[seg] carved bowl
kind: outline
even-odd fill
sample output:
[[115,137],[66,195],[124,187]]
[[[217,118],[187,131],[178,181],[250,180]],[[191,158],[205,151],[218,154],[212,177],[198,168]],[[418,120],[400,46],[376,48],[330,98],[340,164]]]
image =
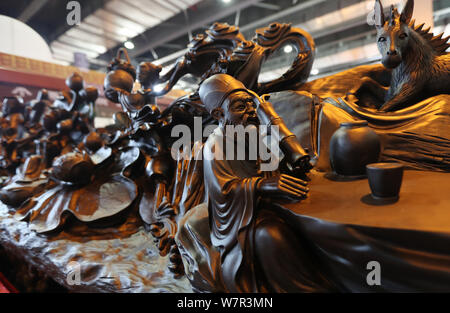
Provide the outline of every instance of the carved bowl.
[[104,82],[105,96],[111,101],[118,103],[118,92],[123,91],[127,92],[131,92],[134,84],[134,80],[131,74],[123,70],[120,69],[109,72],[107,75]]

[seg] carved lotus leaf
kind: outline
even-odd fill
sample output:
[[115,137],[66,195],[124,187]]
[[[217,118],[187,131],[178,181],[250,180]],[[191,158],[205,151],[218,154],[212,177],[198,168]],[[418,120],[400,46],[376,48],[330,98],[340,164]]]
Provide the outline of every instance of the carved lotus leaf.
[[88,155],[76,152],[72,152],[66,154],[59,157],[54,160],[53,165],[52,176],[58,180],[64,182],[68,184],[77,185],[83,185],[89,183],[92,175],[94,171],[94,164],[90,159]]
[[70,188],[55,182],[48,186],[45,191],[38,194],[23,204],[16,212],[15,218],[19,220],[28,220],[30,228],[40,233],[49,232],[54,230],[63,225],[67,218],[72,216],[83,222],[91,222],[99,220],[115,218],[117,214],[130,207],[138,194],[138,189],[136,184],[131,180],[119,174],[105,175],[97,178],[87,185]]
[[145,162],[145,158],[143,154],[139,148],[135,147],[130,147],[121,150],[118,155],[115,166],[115,172],[120,171],[124,177],[130,177],[134,175],[144,171]]

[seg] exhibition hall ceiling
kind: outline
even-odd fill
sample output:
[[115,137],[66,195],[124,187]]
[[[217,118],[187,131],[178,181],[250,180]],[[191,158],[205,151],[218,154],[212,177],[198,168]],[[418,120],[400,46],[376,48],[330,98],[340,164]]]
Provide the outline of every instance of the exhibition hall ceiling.
[[[193,36],[204,31],[215,21],[238,25],[246,38],[251,40],[257,28],[264,27],[275,21],[289,23],[296,27],[300,27],[310,32],[316,41],[317,51],[313,74],[317,75],[344,69],[350,65],[365,64],[377,61],[378,55],[375,44],[375,29],[367,23],[369,15],[373,8],[374,0],[79,0],[81,11],[81,24],[69,26],[66,18],[69,11],[66,5],[71,1],[51,0],[1,0],[0,5],[0,13],[23,21],[37,31],[48,43],[56,60],[70,63],[74,63],[74,52],[86,55],[92,69],[104,70],[118,48],[125,45],[128,49],[133,62],[152,61],[167,67],[186,51],[186,47]],[[269,80],[284,72],[293,56],[291,49],[287,47],[268,61],[263,70],[262,80]],[[450,0],[433,0],[434,26],[436,32],[449,32]],[[382,0],[386,8],[391,4],[401,8],[403,0]]]
[[185,11],[200,1],[198,0],[113,0],[105,3],[104,6],[96,10],[84,19],[82,23],[71,28],[51,43],[51,47],[55,54],[55,57],[62,60],[70,60],[73,56],[73,52],[84,52],[90,59],[94,59],[112,49],[143,33],[144,31],[162,23],[181,12]]

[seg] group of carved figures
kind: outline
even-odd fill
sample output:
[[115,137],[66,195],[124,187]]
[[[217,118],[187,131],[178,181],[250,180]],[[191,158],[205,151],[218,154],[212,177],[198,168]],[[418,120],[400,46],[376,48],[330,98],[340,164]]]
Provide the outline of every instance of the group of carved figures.
[[[105,96],[111,101],[121,104],[123,110],[114,115],[114,124],[102,129],[94,129],[94,104],[98,94],[96,89],[84,86],[82,79],[77,73],[67,79],[68,92],[63,91],[56,101],[50,102],[46,91],[42,90],[36,100],[26,103],[17,98],[4,98],[1,121],[1,169],[3,178],[0,199],[13,210],[17,218],[28,221],[31,228],[40,233],[50,233],[63,229],[68,219],[75,218],[89,225],[138,212],[146,229],[152,233],[161,255],[170,257],[170,269],[177,277],[186,273],[197,291],[328,291],[337,289],[318,269],[302,240],[300,231],[277,213],[272,204],[287,201],[299,201],[308,196],[307,176],[318,149],[306,150],[277,112],[277,108],[265,94],[287,90],[302,90],[312,68],[315,50],[314,41],[308,33],[285,24],[272,23],[269,27],[257,30],[254,40],[247,41],[235,26],[216,23],[203,34],[197,35],[189,45],[188,52],[164,75],[160,75],[161,67],[148,62],[140,63],[137,69],[132,65],[124,48],[110,63],[105,81]],[[450,69],[447,38],[436,37],[411,21],[413,1],[409,0],[401,14],[392,8],[389,16],[385,16],[381,3],[377,0],[375,6],[375,22],[383,65],[390,70],[385,72],[392,77],[390,83],[378,81],[369,75],[364,77],[359,85],[348,88],[355,105],[368,114],[390,117],[390,112],[408,108],[420,101],[450,91]],[[276,171],[260,172],[258,160],[214,160],[215,142],[230,140],[223,131],[226,124],[247,126],[252,124],[257,127],[262,124],[280,126],[280,147],[285,157]],[[265,83],[257,82],[261,66],[270,55],[286,43],[293,44],[298,54],[289,70],[278,79]],[[182,150],[173,158],[172,145],[178,138],[172,136],[172,129],[178,125],[186,125],[193,130],[195,117],[201,117],[203,128],[216,124],[216,130],[200,142],[192,142],[193,151],[190,158],[185,158]],[[202,256],[193,253],[184,236],[200,208],[207,212],[206,228],[210,237],[205,239],[209,252]],[[155,100],[170,91],[180,78],[188,73],[202,79],[198,91],[177,100],[161,113]],[[166,84],[161,91],[152,90],[156,84]],[[312,95],[313,107],[323,99]],[[140,89],[132,91],[136,81],[140,83]],[[200,152],[204,158],[195,158]]]

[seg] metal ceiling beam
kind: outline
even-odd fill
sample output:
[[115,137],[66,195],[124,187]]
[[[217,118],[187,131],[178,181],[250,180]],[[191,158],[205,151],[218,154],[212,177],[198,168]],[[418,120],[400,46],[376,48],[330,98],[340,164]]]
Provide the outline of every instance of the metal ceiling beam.
[[262,25],[266,25],[273,22],[278,20],[286,16],[306,9],[320,4],[326,2],[326,0],[308,0],[310,1],[305,1],[299,4],[281,11],[277,13],[270,15],[262,19],[260,19],[252,23],[246,25],[240,28],[241,32],[242,32],[256,28]]
[[48,3],[48,0],[33,0],[19,16],[18,19],[19,20],[25,23],[26,23],[40,10]]
[[[261,26],[266,26],[271,23],[289,15],[298,13],[298,12],[323,4],[328,0],[308,0],[300,3],[291,7],[289,7],[279,12],[275,13],[242,26],[240,26],[240,31],[243,32],[253,30]],[[184,52],[188,50],[184,49],[179,51],[163,57],[155,62],[159,64],[166,64],[184,54]],[[317,16],[318,16],[321,15],[321,10],[316,11]],[[316,16],[309,16],[308,18],[312,19],[316,17]],[[354,0],[352,1],[356,2],[359,0]]]
[[278,5],[272,4],[262,2],[254,4],[255,7],[258,7],[267,9],[272,10],[276,10],[274,11],[280,10],[280,6]]
[[186,48],[180,44],[169,43],[165,43],[160,46],[163,47],[173,49],[182,49]]
[[[242,33],[249,32],[253,33],[253,31],[259,27],[266,26],[271,22],[289,19],[294,16],[298,16],[297,18],[289,21],[295,26],[322,16],[325,14],[353,5],[359,4],[362,0],[349,0],[333,2],[325,0],[307,0],[292,6],[284,9],[280,11],[249,23],[239,27]],[[335,25],[331,28],[327,28],[319,31],[310,32],[316,41],[321,38],[330,34],[334,34],[351,28],[356,28],[362,25],[366,25],[366,16],[363,14],[354,20],[347,20],[339,25]],[[158,63],[167,64],[176,56],[180,55],[181,51],[162,58],[163,62],[157,61]],[[300,17],[299,13],[303,13],[303,17]]]
[[[187,34],[189,32],[202,27],[203,25],[212,23],[220,20],[232,14],[237,11],[251,6],[260,1],[261,0],[242,0],[231,5],[227,4],[220,0],[211,0],[202,2],[198,5],[196,10],[190,10],[190,19],[191,23],[186,27],[184,14],[182,13],[168,20],[167,22],[172,23],[177,20],[178,22],[176,26],[172,26],[160,24],[148,30],[144,33],[146,38],[151,38],[150,42],[142,42],[141,38],[132,39],[136,46],[134,50],[129,51],[130,57],[135,57],[170,41]],[[107,53],[104,57],[108,57]]]

